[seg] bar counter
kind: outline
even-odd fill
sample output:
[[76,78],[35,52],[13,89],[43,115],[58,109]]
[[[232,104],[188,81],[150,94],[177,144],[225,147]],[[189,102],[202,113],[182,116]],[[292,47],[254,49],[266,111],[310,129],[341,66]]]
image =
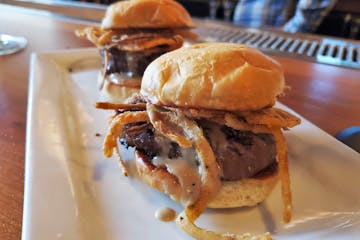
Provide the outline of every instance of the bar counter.
[[[28,45],[25,50],[11,55],[0,57],[0,186],[0,239],[21,239],[23,198],[26,122],[28,89],[29,65],[30,56],[32,52],[91,47],[91,43],[78,39],[74,34],[74,30],[90,23],[38,12],[21,8],[5,6],[0,4],[0,30],[5,33],[23,36],[28,40]],[[360,124],[360,75],[358,70],[302,61],[280,57],[274,57],[284,66],[287,83],[292,88],[280,101],[331,135],[333,135],[346,128]]]

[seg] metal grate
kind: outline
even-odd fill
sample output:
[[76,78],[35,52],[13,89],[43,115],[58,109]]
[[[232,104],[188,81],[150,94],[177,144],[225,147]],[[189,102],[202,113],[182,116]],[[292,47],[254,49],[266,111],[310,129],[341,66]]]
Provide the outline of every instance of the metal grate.
[[323,38],[319,36],[300,34],[295,34],[254,30],[255,29],[245,29],[233,26],[233,25],[207,21],[202,21],[198,26],[196,32],[207,41],[230,42],[249,45],[274,55],[284,55],[296,58],[308,59],[309,60],[329,64],[354,68],[360,68],[360,42],[335,39],[336,38]]

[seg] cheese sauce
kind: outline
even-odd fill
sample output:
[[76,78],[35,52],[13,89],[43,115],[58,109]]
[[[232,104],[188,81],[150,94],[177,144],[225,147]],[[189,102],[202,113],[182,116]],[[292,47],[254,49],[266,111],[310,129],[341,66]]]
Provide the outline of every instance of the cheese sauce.
[[[169,148],[170,144],[166,142],[169,140],[162,138],[161,140],[158,138],[155,140],[165,142],[161,146],[163,147],[161,156],[157,156],[152,159],[152,163],[156,166],[161,166],[166,167],[167,171],[173,174],[178,177],[179,182],[182,187],[181,190],[180,199],[181,205],[188,206],[194,202],[198,199],[200,193],[201,179],[198,167],[197,156],[196,151],[192,148],[179,148],[181,153],[181,157],[173,158],[169,158],[167,154],[169,152]],[[170,188],[167,192],[173,192]]]

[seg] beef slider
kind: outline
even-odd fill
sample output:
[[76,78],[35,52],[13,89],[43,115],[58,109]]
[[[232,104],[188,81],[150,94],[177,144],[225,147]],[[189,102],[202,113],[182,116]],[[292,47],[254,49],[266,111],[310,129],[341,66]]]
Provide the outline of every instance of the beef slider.
[[[287,129],[299,124],[300,120],[294,116],[273,107],[277,99],[286,88],[283,69],[275,60],[248,46],[228,43],[204,43],[172,51],[161,56],[152,62],[146,69],[143,76],[140,93],[147,102],[147,111],[152,123],[166,122],[158,126],[180,125],[185,127],[195,123],[201,129],[211,148],[220,171],[216,174],[213,166],[203,165],[198,173],[203,174],[208,168],[212,171],[211,182],[217,174],[221,183],[220,191],[213,200],[209,202],[208,207],[223,208],[241,206],[252,206],[264,200],[274,187],[279,173],[283,181],[283,190],[286,213],[284,218],[288,221],[291,209],[287,162],[284,152],[286,146],[281,131],[281,127]],[[151,177],[150,172],[142,168],[145,165],[139,164],[139,171],[145,182],[161,191],[166,193],[166,189],[161,186],[152,184],[156,179]],[[239,165],[234,161],[222,158],[224,151],[230,159],[238,158]],[[273,170],[271,174],[261,175],[261,171],[269,168]],[[200,119],[206,119],[227,127],[209,124]],[[220,135],[226,144],[217,143]],[[243,164],[238,172],[234,167]],[[274,166],[274,160],[278,163],[279,167]],[[183,135],[180,131],[175,130],[178,134]],[[175,201],[177,196],[171,196]],[[168,129],[164,132],[173,131]],[[142,155],[138,158],[144,159]]]
[[[142,109],[129,108],[114,118],[104,144],[104,154],[110,157],[112,149],[116,146],[116,138],[132,138],[125,142],[135,145],[135,160],[140,178],[146,183],[184,205],[187,209],[178,217],[178,223],[187,229],[206,207],[215,208],[225,208],[256,205],[264,200],[276,184],[279,175],[281,180],[284,209],[284,221],[289,221],[291,216],[291,197],[287,157],[286,142],[281,130],[290,128],[300,123],[300,119],[285,111],[274,107],[276,100],[286,89],[283,70],[275,60],[248,46],[226,43],[203,43],[180,49],[164,54],[149,64],[144,73],[140,93],[145,102]],[[151,130],[127,131],[124,125],[139,122],[146,123]],[[156,151],[147,154],[149,147],[144,147],[145,141],[140,137],[146,131],[146,137],[153,137]]]
[[86,38],[95,44],[99,49],[102,61],[102,69],[99,75],[99,86],[104,100],[116,103],[124,102],[128,98],[139,90],[141,83],[141,78],[145,69],[149,63],[161,55],[165,53],[181,47],[184,42],[184,38],[196,38],[196,34],[192,33],[190,29],[195,27],[190,16],[186,10],[182,5],[173,0],[127,0],[125,1],[119,1],[110,5],[107,9],[100,27],[88,27],[82,30],[77,31],[77,35]]
[[[271,134],[255,134],[248,131],[239,131],[207,120],[197,121],[203,129],[206,137],[210,143],[215,155],[216,160],[220,167],[222,180],[232,181],[254,177],[263,171],[276,170],[276,150],[274,138]],[[175,142],[166,140],[166,137],[158,134],[155,137],[155,130],[150,123],[137,123],[125,125],[124,132],[124,137],[120,139],[120,142],[127,147],[134,147],[145,155],[152,159],[157,156],[164,155],[171,159],[175,160],[183,157],[182,155],[183,149]]]

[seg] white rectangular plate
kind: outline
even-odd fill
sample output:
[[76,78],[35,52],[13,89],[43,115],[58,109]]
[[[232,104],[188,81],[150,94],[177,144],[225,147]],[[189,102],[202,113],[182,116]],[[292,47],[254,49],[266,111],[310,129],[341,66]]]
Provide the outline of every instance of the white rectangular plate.
[[[33,54],[31,64],[26,151],[26,166],[23,232],[22,238],[26,240],[59,239],[132,239],[191,239],[172,222],[168,223],[157,221],[154,216],[155,211],[162,207],[171,207],[179,213],[183,208],[167,197],[146,186],[136,176],[131,159],[131,152],[126,153],[131,177],[123,177],[116,159],[105,159],[102,154],[102,144],[106,129],[108,112],[97,110],[93,107],[98,98],[97,73],[100,66],[98,52],[94,49],[78,50]],[[227,210],[207,210],[198,221],[199,226],[220,232],[242,233],[247,232],[259,234],[268,231],[277,239],[355,239],[360,237],[360,189],[358,185],[360,178],[360,155],[304,119],[302,124],[285,133],[288,141],[291,182],[294,209],[291,224],[282,224],[282,204],[279,184],[265,202],[256,207]]]

